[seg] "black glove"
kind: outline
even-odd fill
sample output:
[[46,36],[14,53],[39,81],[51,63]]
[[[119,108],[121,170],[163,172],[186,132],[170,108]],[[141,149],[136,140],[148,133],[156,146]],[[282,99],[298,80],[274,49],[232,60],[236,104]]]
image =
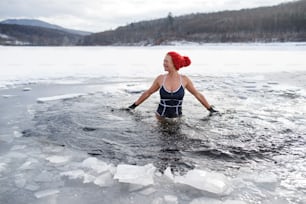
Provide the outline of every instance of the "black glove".
[[134,103],[128,107],[128,110],[133,110],[138,106]]
[[207,109],[210,113],[210,115],[212,115],[216,113],[218,113],[220,112],[216,110],[215,111],[214,106],[209,106],[211,107]]

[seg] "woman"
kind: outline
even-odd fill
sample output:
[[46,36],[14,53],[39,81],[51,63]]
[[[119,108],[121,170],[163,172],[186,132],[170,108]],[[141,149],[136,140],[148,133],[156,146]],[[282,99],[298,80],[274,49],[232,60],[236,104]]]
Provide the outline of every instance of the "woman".
[[203,106],[211,113],[217,112],[208,102],[202,94],[198,91],[197,91],[192,82],[187,76],[181,75],[177,72],[180,68],[190,66],[191,62],[188,56],[182,56],[176,52],[171,51],[166,54],[163,64],[164,68],[168,73],[164,75],[159,75],[154,81],[151,87],[140,96],[128,109],[134,109],[148,98],[152,94],[158,90],[159,90],[160,94],[160,102],[157,109],[156,114],[157,118],[161,119],[164,118],[174,118],[182,116],[182,105],[185,89],[185,88],[200,101]]

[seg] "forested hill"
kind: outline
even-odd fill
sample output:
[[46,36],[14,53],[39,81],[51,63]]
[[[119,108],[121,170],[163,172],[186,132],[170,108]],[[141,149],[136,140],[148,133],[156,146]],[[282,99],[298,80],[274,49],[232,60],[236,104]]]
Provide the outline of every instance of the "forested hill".
[[87,36],[79,43],[82,45],[154,45],[167,44],[173,41],[185,41],[202,43],[203,42],[271,42],[306,41],[306,0],[301,0],[295,2],[287,3],[269,7],[263,7],[252,9],[245,9],[237,11],[227,11],[212,13],[201,13],[175,17],[170,14],[165,18],[155,20],[132,23],[126,26],[120,27],[114,30],[97,33]]
[[82,37],[81,35],[70,33],[60,30],[53,29],[42,27],[11,24],[0,24],[0,45],[21,45],[44,46],[60,46],[75,45],[79,42]]

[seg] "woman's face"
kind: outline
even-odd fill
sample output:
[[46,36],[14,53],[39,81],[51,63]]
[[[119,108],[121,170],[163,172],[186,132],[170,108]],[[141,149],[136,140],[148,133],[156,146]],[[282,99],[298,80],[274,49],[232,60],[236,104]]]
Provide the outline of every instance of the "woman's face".
[[164,70],[167,71],[171,71],[176,70],[173,64],[172,59],[170,55],[166,55],[163,62]]

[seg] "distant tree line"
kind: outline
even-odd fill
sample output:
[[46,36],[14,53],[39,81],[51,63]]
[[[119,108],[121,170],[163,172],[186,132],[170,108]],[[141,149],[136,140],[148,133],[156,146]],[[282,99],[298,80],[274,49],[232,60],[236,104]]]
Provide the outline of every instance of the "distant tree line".
[[281,4],[277,6],[265,7],[250,9],[244,9],[237,11],[226,11],[211,13],[199,13],[175,17],[170,13],[164,18],[154,20],[131,23],[126,26],[121,26],[116,29],[84,36],[61,30],[41,27],[11,24],[0,24],[0,45],[28,45],[51,46],[82,45],[159,45],[168,44],[174,41],[185,41],[201,43],[212,42],[271,42],[306,41],[306,0],[300,0],[294,2]]
[[114,30],[97,33],[87,36],[80,41],[80,45],[153,45],[166,44],[172,41],[210,42],[269,42],[302,41],[306,41],[306,0],[299,1],[268,7],[264,7],[252,9],[245,9],[237,11],[227,11],[212,13],[200,14],[193,14],[177,17],[173,17],[171,13],[165,18],[155,20],[132,23],[126,26],[120,27]]
[[23,45],[27,45],[48,46],[59,46],[76,45],[80,41],[81,37],[80,35],[73,34],[62,31],[61,30],[44,28],[35,26],[27,26],[11,24],[0,24],[0,34],[8,36],[7,38],[0,37],[0,44],[7,45],[21,45],[17,42],[23,42],[22,46]]

